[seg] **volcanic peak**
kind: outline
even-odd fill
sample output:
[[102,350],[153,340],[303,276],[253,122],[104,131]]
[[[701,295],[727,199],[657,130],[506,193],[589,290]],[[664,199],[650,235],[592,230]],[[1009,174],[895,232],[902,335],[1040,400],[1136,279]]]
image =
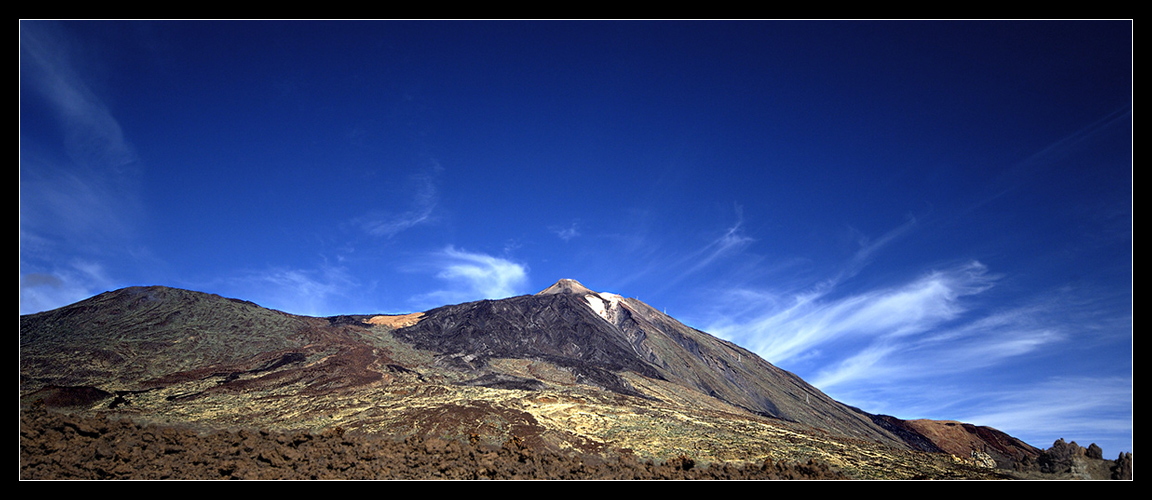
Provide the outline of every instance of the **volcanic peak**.
[[582,294],[596,294],[596,292],[592,291],[576,280],[572,279],[561,279],[547,288],[537,293],[536,295],[547,295],[565,293]]
[[574,294],[582,296],[590,308],[603,318],[611,322],[616,318],[624,297],[618,294],[603,292],[596,292],[586,287],[576,280],[572,279],[561,279],[551,286],[535,295]]

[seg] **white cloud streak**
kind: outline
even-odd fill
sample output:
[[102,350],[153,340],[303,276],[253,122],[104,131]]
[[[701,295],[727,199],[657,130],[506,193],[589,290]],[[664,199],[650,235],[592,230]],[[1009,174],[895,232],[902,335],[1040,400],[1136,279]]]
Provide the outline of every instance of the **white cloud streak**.
[[477,300],[505,298],[523,293],[528,280],[528,270],[525,265],[506,259],[485,254],[470,252],[450,246],[429,256],[427,265],[435,271],[435,276],[447,284],[449,287],[415,297],[413,301],[423,306],[433,306]]
[[[765,306],[784,304],[783,308],[775,307],[755,316],[732,319],[722,318],[707,327],[710,331],[750,346],[769,361],[779,363],[807,354],[827,343],[845,339],[889,339],[922,333],[944,322],[954,319],[965,310],[960,299],[989,289],[993,280],[980,263],[974,262],[953,269],[932,272],[908,283],[883,290],[876,290],[834,299],[828,298],[829,290],[796,294],[789,298],[775,294],[757,293],[742,293],[743,297],[766,301]],[[887,350],[874,345],[871,350],[860,354],[850,365],[860,367],[865,358],[877,356]]]

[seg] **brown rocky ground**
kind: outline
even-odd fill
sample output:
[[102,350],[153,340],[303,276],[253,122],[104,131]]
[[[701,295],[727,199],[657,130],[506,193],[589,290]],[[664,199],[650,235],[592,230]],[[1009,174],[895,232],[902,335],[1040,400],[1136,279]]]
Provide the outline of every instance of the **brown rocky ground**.
[[240,430],[201,432],[185,427],[141,425],[125,420],[67,415],[37,407],[24,411],[21,420],[21,479],[191,479],[637,479],[844,479],[826,465],[812,461],[802,464],[781,464],[770,460],[748,465],[714,464],[702,468],[687,456],[657,463],[639,460],[627,453],[608,460],[595,455],[560,454],[530,447],[518,439],[511,439],[499,447],[430,438],[395,441],[378,437],[352,435],[337,427],[318,434]]

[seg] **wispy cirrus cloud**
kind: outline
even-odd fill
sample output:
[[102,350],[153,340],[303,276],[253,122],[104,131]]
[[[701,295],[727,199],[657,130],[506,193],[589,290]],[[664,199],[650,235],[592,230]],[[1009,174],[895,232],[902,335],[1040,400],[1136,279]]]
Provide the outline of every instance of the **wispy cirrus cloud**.
[[22,263],[20,281],[20,314],[29,314],[52,309],[79,301],[113,287],[113,282],[101,264],[93,261],[75,259],[63,265],[55,265],[47,268],[42,272],[23,272],[29,268]]
[[[657,293],[664,291],[709,268],[714,268],[718,263],[741,255],[755,239],[747,235],[744,229],[743,209],[738,203],[735,207],[736,221],[729,226],[717,232],[702,245],[685,248],[678,239],[671,247],[665,242],[646,242],[643,233],[636,232],[635,241],[644,242],[644,245],[634,245],[635,249],[644,251],[642,256],[638,253],[637,261],[641,263],[629,277],[617,281],[617,287],[645,276],[660,274],[662,285],[656,289]],[[669,277],[670,271],[675,273]]]
[[457,303],[475,300],[504,298],[524,293],[528,280],[528,269],[526,265],[504,258],[458,249],[452,245],[427,256],[421,267],[432,270],[437,278],[448,286],[416,297],[412,300],[422,306],[436,306],[448,303]]
[[[78,45],[58,23],[23,20],[20,25],[21,110],[20,191],[21,312],[35,312],[64,305],[115,286],[103,261],[134,246],[137,223],[145,212],[139,196],[138,158],[116,117],[98,93],[92,90],[88,75],[78,69]],[[100,61],[84,60],[85,65],[99,65]]]
[[[955,318],[964,311],[963,298],[987,290],[995,280],[981,263],[973,262],[950,269],[934,271],[909,282],[887,288],[832,298],[832,288],[795,293],[760,291],[738,291],[726,294],[725,312],[707,327],[709,331],[749,346],[772,363],[782,363],[799,357],[810,356],[824,345],[837,341],[871,339],[877,342],[845,364],[859,369],[892,350],[882,344],[885,340],[927,332],[934,327]],[[742,304],[740,300],[752,302]]]
[[1043,172],[1057,166],[1080,153],[1092,143],[1117,137],[1131,137],[1132,111],[1130,103],[1108,113],[1094,121],[1038,150],[990,180],[987,192],[967,209],[973,211],[995,202],[1024,187],[1034,185],[1037,180],[1049,175]]
[[[981,410],[958,416],[966,421],[981,422],[1000,429],[1022,429],[1021,437],[1037,446],[1048,446],[1052,435],[1064,437],[1069,440],[1084,439],[1077,436],[1093,436],[1096,440],[1108,439],[1099,443],[1109,454],[1132,450],[1132,379],[1122,377],[1059,376],[1029,385],[1009,384],[981,394],[978,404],[972,406]],[[1043,429],[1043,436],[1034,432]],[[1089,442],[1079,442],[1084,447]]]
[[409,198],[409,209],[395,212],[382,210],[374,211],[357,219],[356,223],[366,232],[371,235],[390,238],[402,232],[415,227],[433,222],[439,202],[439,192],[437,182],[440,173],[443,169],[436,161],[429,168],[410,177],[405,193]]
[[[815,288],[799,292],[741,288],[717,296],[713,320],[703,329],[751,348],[768,361],[800,373],[809,382],[838,399],[871,412],[894,414],[903,418],[947,418],[996,427],[1035,445],[1047,445],[1058,436],[1104,436],[1112,450],[1131,450],[1131,379],[1084,377],[1033,368],[1017,374],[1021,366],[1033,367],[1036,361],[1060,355],[1073,343],[1092,343],[1097,332],[1123,328],[1122,318],[1100,317],[1073,296],[1052,293],[1038,294],[1030,302],[996,303],[994,292],[1004,278],[975,261],[929,271],[915,278],[886,287],[846,293],[831,280]],[[980,412],[958,413],[957,408],[982,408]]]
[[840,281],[849,279],[857,274],[869,264],[877,253],[902,238],[916,228],[918,221],[916,217],[909,215],[903,224],[883,234],[878,238],[870,238],[854,230],[859,247],[844,267],[827,285],[833,286]]
[[743,229],[743,208],[739,205],[735,205],[736,219],[735,223],[724,231],[721,235],[690,255],[686,260],[690,264],[681,276],[686,276],[700,271],[719,259],[737,252],[741,250],[754,241],[751,237],[747,236]]
[[574,222],[567,227],[558,227],[554,226],[549,228],[550,231],[566,242],[580,236],[581,234],[578,228],[578,222]]
[[933,327],[929,325],[922,331],[909,336],[879,335],[868,339],[864,349],[820,370],[812,382],[823,388],[836,389],[849,392],[880,379],[885,384],[915,384],[918,380],[929,378],[940,380],[1010,364],[1014,359],[1041,352],[1049,347],[1063,343],[1068,336],[1058,325],[1038,324],[1035,315],[1044,313],[1028,308],[1015,308],[988,316],[979,313],[955,325]]
[[350,313],[346,309],[350,303],[358,302],[356,295],[362,294],[362,288],[346,268],[325,265],[312,269],[279,267],[247,272],[209,287],[223,289],[221,293],[255,302],[262,306],[294,314],[313,316],[327,316]]
[[136,155],[126,138],[118,121],[100,97],[94,93],[75,67],[73,56],[76,47],[53,23],[39,22],[21,22],[21,79],[27,84],[25,88],[40,96],[54,111],[55,116],[61,126],[65,148],[71,160],[79,165],[101,168],[120,167],[136,161]]
[[893,385],[882,384],[872,389],[859,388],[853,391],[852,397],[864,395],[870,410],[893,413],[903,418],[929,418],[954,420],[997,428],[1038,447],[1047,448],[1059,437],[1086,446],[1093,441],[1104,449],[1106,458],[1115,457],[1119,452],[1132,450],[1132,378],[1119,376],[1067,375],[1039,376],[1034,380],[1014,381],[998,380],[976,383],[965,383],[980,370],[975,368],[969,375],[949,380],[927,375],[918,380],[910,376]]
[[84,77],[75,69],[72,54],[74,47],[69,38],[52,23],[21,22],[21,56],[22,106],[44,107],[57,124],[58,135],[44,132],[34,127],[21,134],[21,225],[24,232],[64,237],[74,241],[127,236],[133,213],[138,213],[135,174],[128,166],[136,161],[136,156],[118,121],[100,97],[90,89]]

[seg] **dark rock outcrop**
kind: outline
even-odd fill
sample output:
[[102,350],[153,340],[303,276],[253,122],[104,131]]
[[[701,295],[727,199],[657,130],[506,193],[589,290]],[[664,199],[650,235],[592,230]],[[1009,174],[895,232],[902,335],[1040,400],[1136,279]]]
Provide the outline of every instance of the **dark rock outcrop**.
[[1043,451],[1036,460],[1034,467],[1042,474],[1063,478],[1096,480],[1113,479],[1131,479],[1131,453],[1121,453],[1116,461],[1102,459],[1100,448],[1093,443],[1087,448],[1079,446],[1075,441],[1067,442],[1061,438],[1054,442],[1053,446]]
[[1071,472],[1075,469],[1083,467],[1081,459],[1086,456],[1085,450],[1074,442],[1068,443],[1061,438],[1054,442],[1053,446],[1044,451],[1037,460],[1042,472],[1047,473],[1054,473]]
[[1086,456],[1090,458],[1097,459],[1103,459],[1102,453],[1102,449],[1095,443],[1091,443],[1089,447],[1085,451]]
[[1132,452],[1119,453],[1118,458],[1114,461],[1114,465],[1110,469],[1111,474],[1109,478],[1116,480],[1132,480]]

